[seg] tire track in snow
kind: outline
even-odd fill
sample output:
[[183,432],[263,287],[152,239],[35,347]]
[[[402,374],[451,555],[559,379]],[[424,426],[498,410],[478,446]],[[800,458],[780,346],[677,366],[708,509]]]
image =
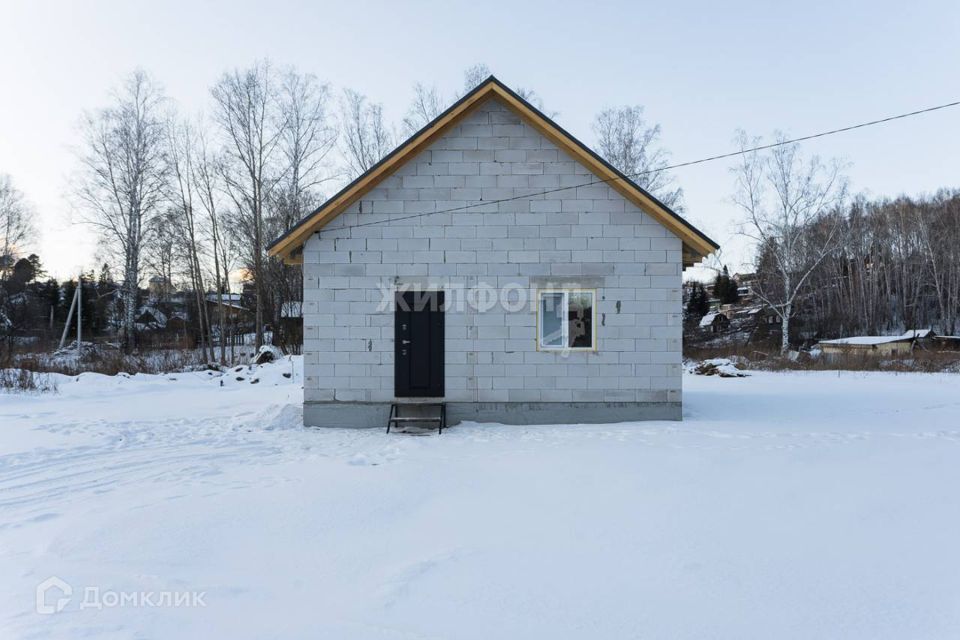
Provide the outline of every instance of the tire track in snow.
[[167,480],[204,481],[237,464],[267,464],[286,459],[291,446],[296,450],[296,443],[285,442],[282,434],[291,424],[288,407],[269,407],[262,411],[229,418],[163,421],[111,422],[107,421],[58,423],[42,425],[36,428],[74,438],[78,436],[99,443],[80,447],[67,445],[53,449],[47,448],[0,457],[0,512],[4,515],[0,529],[35,520],[35,514],[55,511],[58,505],[84,495],[97,495],[131,485]]

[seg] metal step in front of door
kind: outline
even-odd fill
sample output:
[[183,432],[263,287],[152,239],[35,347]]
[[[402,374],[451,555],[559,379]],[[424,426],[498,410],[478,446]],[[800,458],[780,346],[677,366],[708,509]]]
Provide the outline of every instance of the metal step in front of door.
[[[438,436],[446,425],[445,403],[429,403],[419,402],[417,403],[392,403],[387,428],[387,433],[391,433],[391,428],[397,428],[403,426],[438,428]],[[403,414],[400,413],[403,407]],[[407,431],[403,433],[412,433]]]

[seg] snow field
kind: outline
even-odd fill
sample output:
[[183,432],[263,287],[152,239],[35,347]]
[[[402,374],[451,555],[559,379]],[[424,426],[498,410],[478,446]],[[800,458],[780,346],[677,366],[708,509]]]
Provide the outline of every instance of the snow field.
[[[463,424],[434,437],[387,436],[382,430],[306,429],[300,426],[298,361],[285,361],[223,375],[202,373],[107,378],[93,374],[59,380],[56,396],[0,395],[0,633],[0,637],[237,638],[392,638],[589,637],[704,638],[951,638],[960,627],[960,498],[960,377],[950,375],[814,372],[753,374],[742,380],[685,375],[685,422],[529,427]],[[203,592],[205,607],[80,607],[85,586],[118,592]],[[76,589],[64,611],[44,616],[35,611],[36,585],[56,575]]]

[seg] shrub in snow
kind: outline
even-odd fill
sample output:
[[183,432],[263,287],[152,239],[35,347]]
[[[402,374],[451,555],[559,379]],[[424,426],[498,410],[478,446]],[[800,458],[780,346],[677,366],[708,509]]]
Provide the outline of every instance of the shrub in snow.
[[57,360],[75,361],[80,355],[84,360],[99,359],[103,358],[106,352],[114,352],[117,350],[108,343],[100,344],[85,341],[81,343],[79,353],[77,347],[76,342],[69,344],[62,348],[57,349],[54,353],[52,359]]
[[55,393],[59,390],[56,383],[50,376],[41,373],[37,373],[24,369],[0,369],[0,390],[12,392]]

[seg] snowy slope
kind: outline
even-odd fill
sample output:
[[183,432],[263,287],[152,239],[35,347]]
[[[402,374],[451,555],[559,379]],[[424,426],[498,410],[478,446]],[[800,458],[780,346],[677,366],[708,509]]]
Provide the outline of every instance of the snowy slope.
[[[685,377],[685,422],[585,426],[517,427],[466,424],[434,437],[387,436],[380,430],[310,430],[299,427],[300,373],[286,361],[223,379],[206,373],[61,380],[59,396],[0,396],[0,638],[66,637],[171,638],[492,638],[953,638],[960,627],[960,397],[957,376],[912,374],[763,373],[740,379]],[[204,592],[204,607],[121,606],[82,609],[83,589],[94,585],[102,592]],[[76,591],[64,611],[45,616],[35,612],[35,586],[55,574]]]

